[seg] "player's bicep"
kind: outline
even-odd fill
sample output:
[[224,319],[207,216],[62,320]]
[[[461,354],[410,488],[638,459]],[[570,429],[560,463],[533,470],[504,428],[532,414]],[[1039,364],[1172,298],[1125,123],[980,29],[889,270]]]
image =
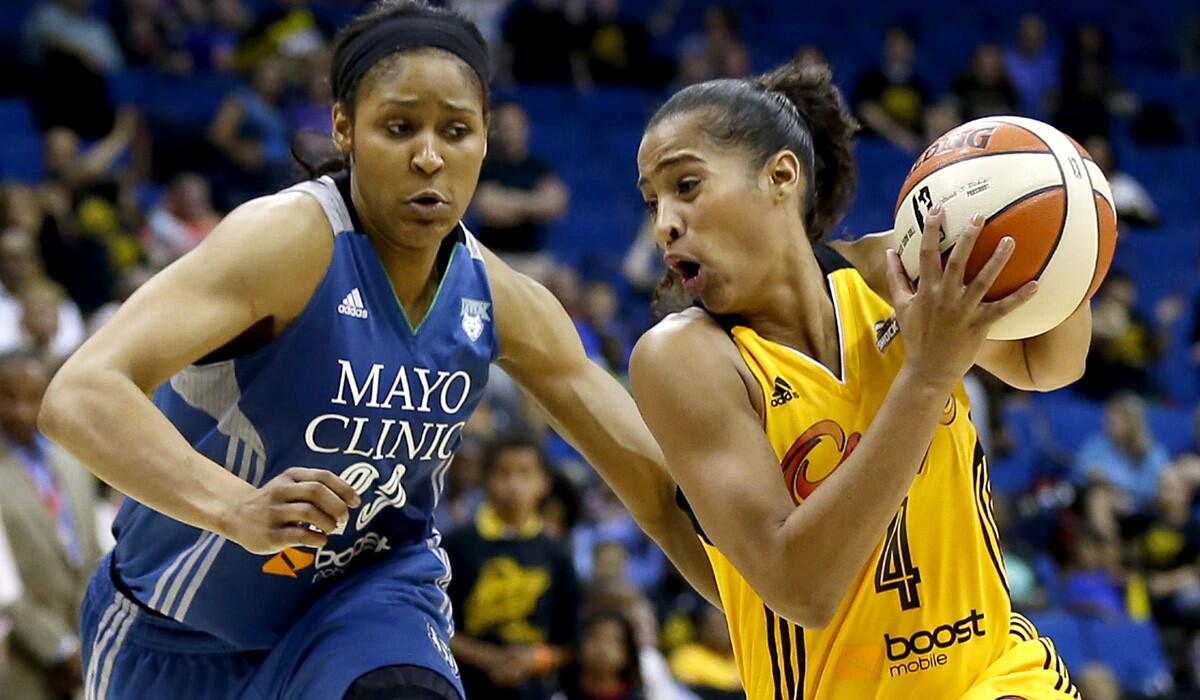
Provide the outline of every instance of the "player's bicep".
[[[68,366],[111,369],[126,375],[145,391],[153,388],[183,368],[228,343],[257,322],[280,312],[299,294],[312,294],[310,279],[322,261],[314,259],[304,241],[320,241],[312,235],[312,212],[305,207],[320,207],[305,195],[294,195],[273,203],[251,204],[229,215],[201,245],[153,277],[127,300],[110,320],[70,358]],[[301,255],[282,255],[289,251]]]
[[664,342],[652,332],[638,343],[631,361],[631,378],[634,396],[642,415],[664,452],[673,477],[681,487],[706,535],[753,584],[769,574],[770,563],[769,549],[780,526],[794,507],[785,490],[777,457],[762,428],[761,421],[746,392],[745,384],[729,359],[705,347],[686,348],[687,342]]

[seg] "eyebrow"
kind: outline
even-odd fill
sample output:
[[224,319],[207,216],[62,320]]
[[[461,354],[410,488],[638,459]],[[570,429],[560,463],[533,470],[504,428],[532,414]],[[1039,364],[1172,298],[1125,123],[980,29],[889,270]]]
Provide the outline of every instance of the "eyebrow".
[[[655,174],[670,166],[685,162],[703,162],[703,159],[695,154],[684,152],[667,157],[659,161],[652,170],[650,174]],[[649,179],[645,176],[639,177],[637,185],[639,189],[648,184]]]
[[[441,98],[438,102],[440,106],[454,112],[474,114],[479,111],[472,107],[451,101],[445,98]],[[415,107],[419,105],[421,100],[415,97],[408,98],[390,98],[382,102],[384,106],[394,105],[404,107]]]

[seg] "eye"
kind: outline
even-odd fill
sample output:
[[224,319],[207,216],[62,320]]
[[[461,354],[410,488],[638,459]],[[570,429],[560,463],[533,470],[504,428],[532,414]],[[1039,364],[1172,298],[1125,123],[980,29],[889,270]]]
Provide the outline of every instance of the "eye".
[[407,122],[392,122],[387,125],[388,132],[398,136],[409,135],[412,131],[412,126]]
[[644,207],[648,215],[652,217],[656,215],[658,207],[658,203],[657,200],[652,199],[644,201]]
[[684,196],[694,191],[700,182],[699,178],[693,177],[684,177],[686,178],[681,178],[677,185],[677,191],[680,196]]
[[446,133],[449,138],[456,140],[462,139],[470,133],[470,127],[462,123],[455,123],[446,128]]

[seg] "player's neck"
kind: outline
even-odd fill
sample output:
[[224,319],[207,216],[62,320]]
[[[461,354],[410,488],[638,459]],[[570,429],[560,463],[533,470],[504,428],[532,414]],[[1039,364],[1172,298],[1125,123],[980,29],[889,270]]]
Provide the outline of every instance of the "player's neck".
[[772,266],[778,272],[767,280],[759,294],[756,308],[740,314],[759,336],[771,341],[786,345],[800,351],[824,365],[836,374],[840,374],[840,354],[836,313],[824,276],[807,240],[803,240],[786,250],[782,264]]
[[425,248],[413,248],[400,246],[380,236],[372,236],[372,243],[390,281],[395,294],[406,315],[413,324],[420,324],[431,306],[440,283],[440,278],[437,261],[440,246],[436,245]]

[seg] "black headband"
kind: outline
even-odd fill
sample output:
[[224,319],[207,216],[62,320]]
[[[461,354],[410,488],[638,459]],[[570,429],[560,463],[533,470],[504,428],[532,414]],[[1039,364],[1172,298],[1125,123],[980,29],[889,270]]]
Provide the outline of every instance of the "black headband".
[[450,52],[468,64],[485,86],[489,83],[490,68],[487,47],[459,21],[449,17],[433,15],[418,16],[402,16],[390,18],[366,30],[348,42],[333,65],[331,88],[335,97],[341,94],[342,87],[354,85],[377,63],[384,58],[400,51],[425,48],[436,48]]

